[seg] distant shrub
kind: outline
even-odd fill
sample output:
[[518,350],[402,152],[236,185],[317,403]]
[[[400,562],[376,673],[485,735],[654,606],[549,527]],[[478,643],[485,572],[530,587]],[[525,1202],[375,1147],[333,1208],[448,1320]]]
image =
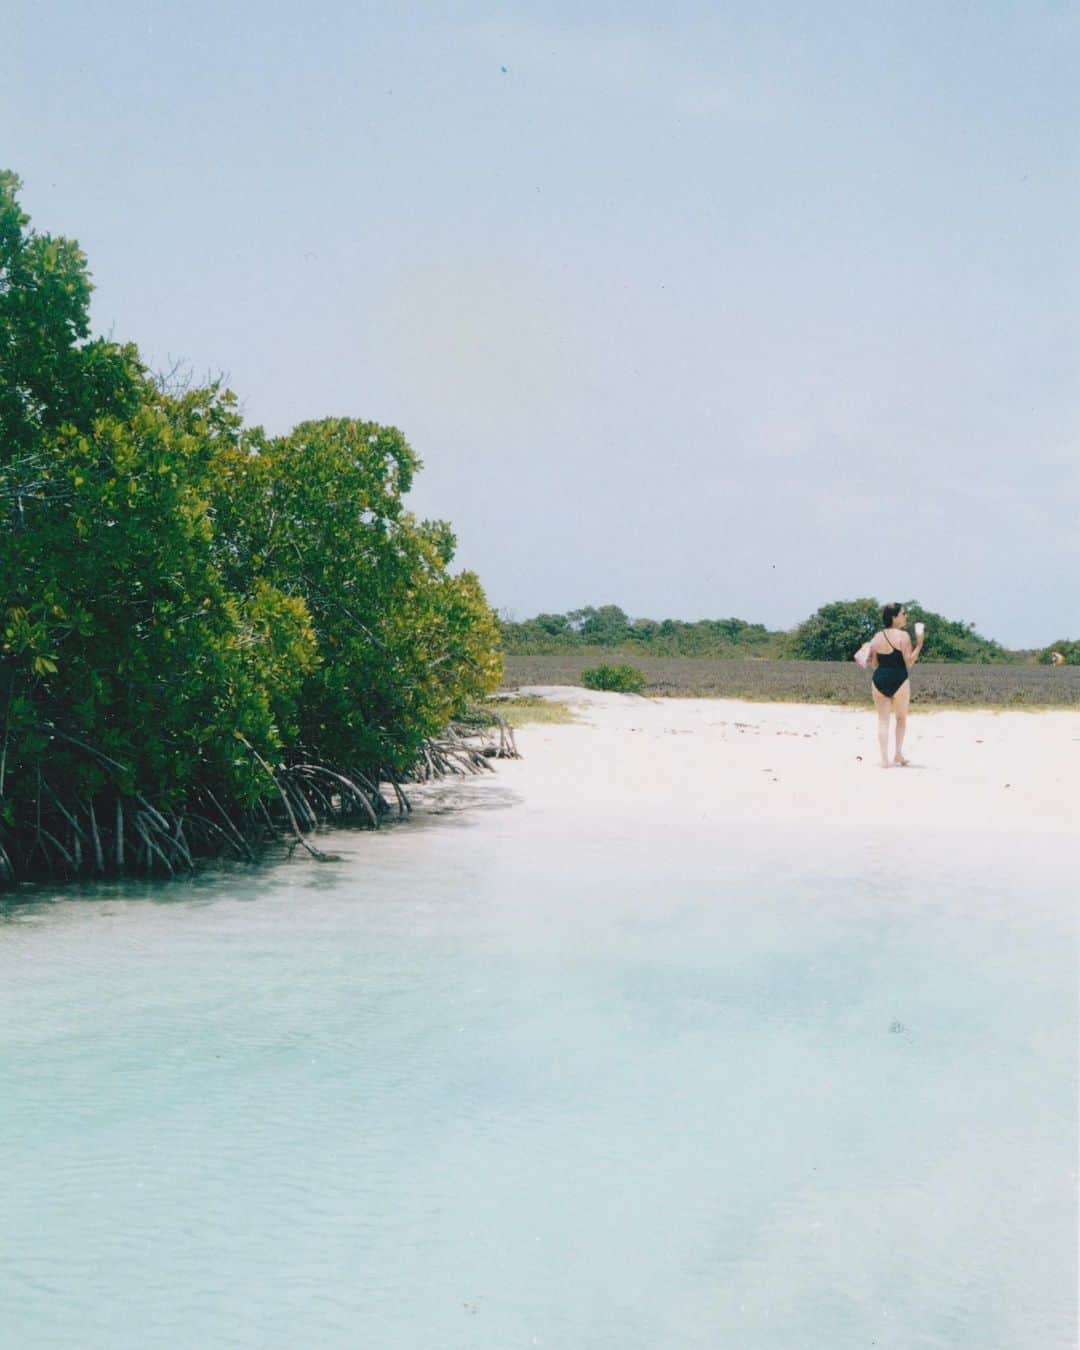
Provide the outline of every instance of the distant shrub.
[[1041,664],[1052,665],[1064,664],[1071,665],[1080,665],[1080,640],[1066,640],[1062,639],[1040,652],[1039,659]]
[[[835,602],[823,606],[795,629],[790,654],[800,659],[823,661],[849,660],[857,648],[879,629],[882,623],[881,606],[874,597]],[[1022,653],[1012,653],[978,633],[972,624],[948,619],[919,605],[917,601],[909,600],[904,605],[910,623],[921,620],[927,627],[927,647],[924,659],[935,662],[1000,663],[1023,660]]]
[[601,665],[583,670],[581,676],[582,685],[589,689],[639,694],[644,689],[646,682],[644,674],[634,666],[623,664],[621,665]]
[[849,601],[839,601],[824,605],[798,627],[794,635],[793,646],[794,656],[803,659],[821,661],[849,660],[856,650],[874,635],[881,623],[880,606],[876,599],[867,597]]

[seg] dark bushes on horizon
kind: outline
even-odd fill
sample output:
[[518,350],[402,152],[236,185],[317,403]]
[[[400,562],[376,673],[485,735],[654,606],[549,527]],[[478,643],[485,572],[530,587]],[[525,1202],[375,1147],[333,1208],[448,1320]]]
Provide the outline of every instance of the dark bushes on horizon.
[[[850,659],[855,651],[881,627],[881,602],[873,598],[834,602],[822,607],[796,628],[792,638],[790,655],[798,659],[843,661]],[[924,659],[945,662],[984,663],[1006,663],[1024,659],[1025,654],[1011,652],[976,632],[974,625],[949,619],[922,606],[915,600],[904,601],[911,631],[915,622],[922,621],[927,625],[927,642]]]
[[[881,603],[872,597],[826,604],[792,631],[777,631],[737,618],[698,621],[631,619],[617,606],[589,607],[564,614],[542,614],[525,621],[498,620],[503,647],[507,655],[538,655],[595,646],[640,650],[656,657],[760,658],[764,659],[847,660],[880,625]],[[927,658],[937,661],[987,663],[1018,663],[1035,660],[1035,653],[1011,651],[979,634],[972,624],[959,622],[924,608],[913,600],[906,605],[911,621],[923,620],[928,628]]]
[[634,646],[663,655],[740,655],[750,651],[765,656],[777,656],[788,639],[787,634],[773,633],[760,624],[751,624],[736,618],[690,622],[675,620],[630,619],[619,606],[609,605],[597,608],[589,607],[564,614],[543,614],[519,623],[503,618],[499,622],[504,652],[509,653],[552,652],[586,646]]
[[1080,665],[1080,639],[1074,640],[1062,639],[1049,645],[1039,653],[1039,660],[1041,664],[1050,665]]

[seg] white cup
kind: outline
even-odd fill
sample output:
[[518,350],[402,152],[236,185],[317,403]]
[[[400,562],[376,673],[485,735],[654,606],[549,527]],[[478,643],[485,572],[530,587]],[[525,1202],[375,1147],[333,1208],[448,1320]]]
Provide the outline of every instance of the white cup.
[[915,624],[915,632],[917,637],[921,637],[925,630],[925,624],[921,621],[917,621]]

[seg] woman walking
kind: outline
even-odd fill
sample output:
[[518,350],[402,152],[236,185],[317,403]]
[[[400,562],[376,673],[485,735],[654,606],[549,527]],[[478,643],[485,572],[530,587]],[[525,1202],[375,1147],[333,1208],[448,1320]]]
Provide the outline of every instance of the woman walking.
[[925,632],[922,624],[916,624],[916,641],[914,648],[906,630],[907,616],[901,604],[888,604],[882,610],[883,629],[871,639],[869,664],[872,670],[872,692],[878,715],[878,737],[882,767],[889,768],[888,743],[890,713],[895,716],[895,751],[893,763],[900,767],[908,764],[902,753],[911,688],[908,673],[918,660],[925,641]]

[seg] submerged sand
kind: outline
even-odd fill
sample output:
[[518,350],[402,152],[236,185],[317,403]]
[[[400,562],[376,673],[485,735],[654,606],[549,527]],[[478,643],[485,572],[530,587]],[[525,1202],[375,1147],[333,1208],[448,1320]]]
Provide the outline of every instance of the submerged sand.
[[995,836],[1065,835],[1080,830],[1080,712],[921,711],[913,704],[905,745],[910,767],[884,769],[879,765],[875,715],[864,710],[816,705],[751,703],[732,700],[653,698],[590,691],[578,687],[540,686],[521,691],[568,704],[576,715],[574,724],[525,726],[517,734],[526,759],[499,770],[532,807],[565,806],[623,811],[681,808],[702,819],[782,825],[869,825],[905,831],[919,829],[991,831]]

